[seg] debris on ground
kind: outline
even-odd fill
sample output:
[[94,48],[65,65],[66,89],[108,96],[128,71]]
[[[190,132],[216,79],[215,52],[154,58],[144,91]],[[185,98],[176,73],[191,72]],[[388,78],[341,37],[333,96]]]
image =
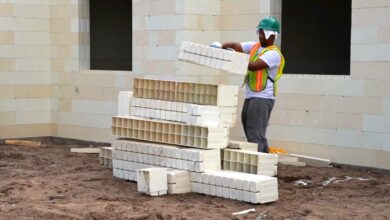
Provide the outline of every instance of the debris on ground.
[[10,140],[5,140],[5,144],[8,145],[12,145],[25,146],[38,147],[42,146],[42,143],[38,141],[22,140],[16,140],[8,139]]
[[343,179],[337,179],[336,177],[332,177],[327,180],[323,182],[322,183],[323,186],[326,186],[332,183],[336,184],[341,182],[345,182],[350,180],[367,181],[376,180],[376,178],[365,178],[355,177],[345,176],[345,178]]
[[312,185],[312,181],[305,179],[301,179],[303,180],[299,180],[295,181],[294,185],[297,186],[301,186],[306,187]]
[[268,211],[262,211],[256,218],[256,220],[273,220],[274,218],[270,215]]
[[256,211],[255,208],[251,208],[253,209],[249,209],[233,213],[232,214],[233,216],[237,215],[241,215],[250,213],[251,212],[255,212]]
[[332,177],[327,180],[322,182],[322,185],[325,186],[329,185],[331,183],[337,179],[336,177]]
[[100,153],[100,148],[95,148],[90,147],[86,148],[72,148],[71,147],[70,152],[75,153],[87,153],[96,154]]

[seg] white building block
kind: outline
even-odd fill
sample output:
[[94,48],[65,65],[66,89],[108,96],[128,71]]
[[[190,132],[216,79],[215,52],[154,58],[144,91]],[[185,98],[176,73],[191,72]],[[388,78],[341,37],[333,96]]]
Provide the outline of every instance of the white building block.
[[179,56],[180,60],[188,62],[206,66],[231,72],[233,73],[245,75],[246,74],[249,61],[249,55],[241,53],[225,50],[214,48],[204,45],[196,44],[188,42],[182,42],[180,49]]
[[[215,176],[215,180],[216,186],[206,183],[204,183],[206,179],[200,178],[196,178],[196,183],[200,183],[201,180],[203,183],[196,185],[201,188],[196,190],[200,192],[200,193],[213,195],[214,193],[213,191],[215,186],[215,195],[221,197],[254,203],[264,203],[276,201],[278,198],[278,188],[277,179],[273,177],[262,176],[229,171],[214,171],[212,172],[208,172],[204,174],[201,174],[201,177],[207,176],[210,182],[211,176]],[[195,181],[195,178],[191,179]]]
[[149,168],[147,169],[142,169],[138,170],[137,183],[137,188],[139,192],[142,192],[153,196],[158,195],[160,195],[167,192],[168,188],[167,179],[167,172],[166,168]]
[[[204,105],[231,106],[237,106],[237,99],[238,87],[231,85],[225,85],[221,87],[221,85],[203,84],[182,82],[168,81],[157,80],[141,79],[134,79],[134,97],[154,99],[179,102],[198,104]],[[157,102],[156,108],[160,109],[160,108]],[[162,86],[154,87],[157,84]],[[195,88],[192,92],[191,88]],[[222,98],[225,100],[217,100]],[[174,109],[173,105],[171,108]],[[230,91],[225,91],[227,89]]]
[[[197,148],[212,149],[224,148],[227,144],[228,129],[220,127],[204,127],[188,125],[184,125],[176,123],[167,122],[150,120],[131,116],[132,117],[112,117],[112,131],[114,135],[121,137],[156,142],[160,142],[170,144],[193,147]],[[175,131],[175,133],[171,132]]]
[[227,149],[223,149],[223,159],[222,157],[223,165],[223,169],[247,173],[257,174],[262,175],[273,176],[277,174],[277,170],[278,156],[274,154],[267,154],[253,151],[243,150]]
[[[178,112],[177,109],[171,110],[165,110],[154,108],[148,107],[148,103],[155,103],[159,100],[137,98],[134,97],[130,99],[130,115],[155,119],[162,120],[166,120],[185,123],[191,125],[201,126],[208,127],[231,127],[236,123],[237,111],[237,107],[227,107],[211,106],[190,104],[184,103],[180,103],[181,104],[186,105],[186,108],[182,108],[179,110],[183,112]],[[179,104],[180,102],[163,101],[169,106]],[[134,105],[139,102],[138,106]],[[235,101],[235,99],[230,101]]]
[[216,196],[217,195],[216,192],[216,186],[212,185],[209,185],[209,194],[212,196]]
[[167,172],[168,178],[168,192],[169,194],[173,194],[186,193],[191,192],[191,185],[190,176],[190,172],[186,171],[176,170],[172,170]]
[[216,196],[219,197],[223,197],[223,187],[216,186]]

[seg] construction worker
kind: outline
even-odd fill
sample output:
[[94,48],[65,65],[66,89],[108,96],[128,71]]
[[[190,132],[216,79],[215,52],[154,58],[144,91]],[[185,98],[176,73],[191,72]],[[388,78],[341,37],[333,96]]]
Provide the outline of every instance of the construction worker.
[[242,123],[248,142],[257,143],[259,152],[269,152],[269,148],[266,136],[266,131],[271,112],[274,105],[277,87],[277,80],[281,77],[285,62],[282,54],[278,48],[273,44],[280,31],[280,23],[273,17],[266,17],[260,21],[256,29],[259,38],[259,42],[243,42],[241,43],[229,42],[221,44],[216,42],[210,46],[217,47],[221,47],[224,49],[234,49],[235,51],[250,54],[250,60],[244,82],[245,86],[245,100],[241,115]]

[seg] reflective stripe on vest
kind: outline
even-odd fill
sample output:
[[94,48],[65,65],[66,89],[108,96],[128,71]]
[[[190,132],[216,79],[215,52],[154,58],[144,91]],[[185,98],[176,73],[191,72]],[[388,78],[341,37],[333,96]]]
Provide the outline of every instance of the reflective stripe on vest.
[[275,50],[281,57],[281,62],[278,69],[275,79],[272,79],[272,78],[268,76],[268,72],[267,68],[262,69],[257,71],[249,71],[248,69],[245,79],[245,83],[248,83],[249,88],[256,93],[265,89],[267,84],[267,79],[270,79],[271,82],[273,82],[274,86],[273,85],[274,91],[274,96],[276,96],[277,90],[277,82],[280,78],[282,75],[285,63],[284,57],[283,56],[278,48],[274,45],[270,46],[266,48],[261,51],[260,55],[258,55],[258,51],[261,46],[260,43],[256,43],[252,48],[250,54],[250,61],[254,62],[255,61],[262,55],[266,52],[271,50]]

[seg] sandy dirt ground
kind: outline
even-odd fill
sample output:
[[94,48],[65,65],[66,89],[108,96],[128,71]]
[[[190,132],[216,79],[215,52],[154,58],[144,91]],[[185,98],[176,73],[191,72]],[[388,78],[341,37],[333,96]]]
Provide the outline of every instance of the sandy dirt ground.
[[[150,197],[137,192],[135,183],[114,178],[110,170],[98,164],[98,155],[70,153],[70,147],[86,147],[81,145],[67,144],[61,144],[54,142],[49,142],[47,146],[39,147],[0,145],[0,219],[179,219],[356,219],[390,219],[390,174],[376,171],[360,171],[343,168],[324,168],[279,166],[279,200],[275,203],[256,205],[235,201],[192,193],[179,195],[168,195],[160,197]],[[232,216],[233,212],[245,210],[255,208],[256,212],[239,216]],[[332,177],[338,178],[327,186],[321,184]],[[308,185],[296,183],[302,180]]]

